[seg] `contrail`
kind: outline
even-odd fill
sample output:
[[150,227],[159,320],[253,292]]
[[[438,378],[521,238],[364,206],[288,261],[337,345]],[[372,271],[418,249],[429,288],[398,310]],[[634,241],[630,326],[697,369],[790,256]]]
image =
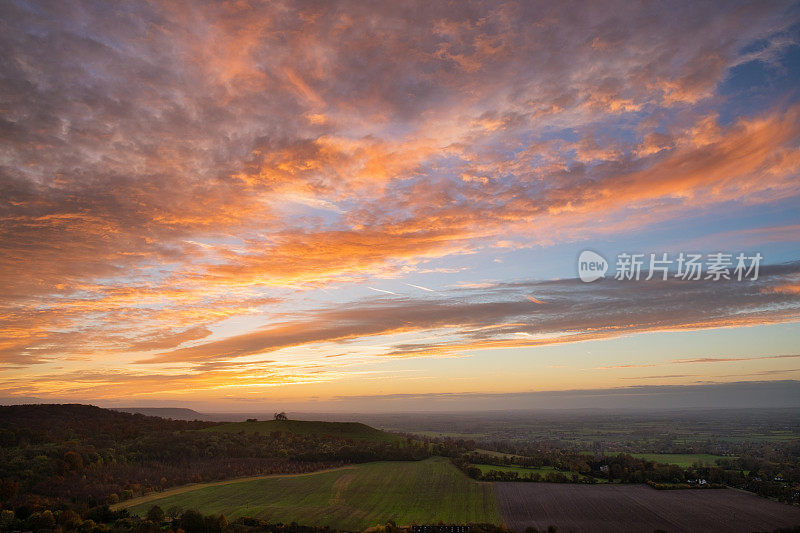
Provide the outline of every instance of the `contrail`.
[[544,304],[545,302],[534,297],[530,295],[526,295],[526,298],[530,301],[537,304]]
[[408,286],[426,291],[431,292],[437,292],[433,290],[422,286],[406,283]]
[[379,289],[367,286],[368,289],[378,292],[399,296],[399,294],[387,290]]

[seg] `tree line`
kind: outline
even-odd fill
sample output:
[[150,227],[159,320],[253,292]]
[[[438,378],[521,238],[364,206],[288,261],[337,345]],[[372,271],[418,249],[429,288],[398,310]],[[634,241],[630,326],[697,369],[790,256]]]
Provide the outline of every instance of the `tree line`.
[[[765,449],[757,456],[752,454],[753,446],[748,446],[742,456],[717,459],[715,465],[695,465],[687,468],[636,457],[626,453],[594,455],[567,449],[532,445],[494,445],[502,454],[470,451],[451,459],[456,466],[473,479],[484,481],[514,481],[572,483],[594,483],[603,481],[623,483],[646,483],[658,489],[734,487],[788,503],[800,504],[800,442],[790,442],[782,445],[770,444],[760,445]],[[536,472],[524,473],[494,469],[481,470],[476,464],[531,468],[552,467],[555,471],[543,473]]]

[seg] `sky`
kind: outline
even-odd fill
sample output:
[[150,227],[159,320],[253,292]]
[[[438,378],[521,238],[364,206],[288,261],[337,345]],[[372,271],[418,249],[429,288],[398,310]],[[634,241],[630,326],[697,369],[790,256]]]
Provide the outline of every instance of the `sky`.
[[[536,407],[536,392],[661,389],[749,382],[789,383],[800,379],[800,7],[797,2],[378,2],[110,2],[8,0],[0,10],[0,398],[91,402],[103,405],[186,406],[219,412],[288,406],[299,409],[435,408],[439,399],[514,399],[514,405]],[[579,258],[587,249],[604,261],[605,277],[582,282]],[[678,259],[699,256],[701,275],[687,280]],[[639,280],[624,264],[633,255],[643,261]]]

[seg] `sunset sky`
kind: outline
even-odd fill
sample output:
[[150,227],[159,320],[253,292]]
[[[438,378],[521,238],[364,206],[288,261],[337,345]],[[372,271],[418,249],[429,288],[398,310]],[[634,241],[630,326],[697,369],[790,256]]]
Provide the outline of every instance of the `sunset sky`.
[[[0,398],[93,401],[105,405],[164,405],[228,411],[283,406],[306,409],[403,407],[403,399],[530,392],[800,379],[800,5],[796,2],[248,2],[28,2],[8,0],[0,9]],[[762,254],[758,280],[614,280],[614,259],[622,253]],[[578,279],[578,255],[588,248],[612,262],[607,278],[586,284]]]

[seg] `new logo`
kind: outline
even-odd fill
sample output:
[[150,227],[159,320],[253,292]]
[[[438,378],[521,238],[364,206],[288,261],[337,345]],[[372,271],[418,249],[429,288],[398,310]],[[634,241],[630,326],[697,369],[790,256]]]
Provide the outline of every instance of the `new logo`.
[[591,282],[603,277],[607,271],[609,266],[605,258],[594,252],[589,250],[585,250],[579,255],[578,262],[578,272],[580,279],[584,282]]

